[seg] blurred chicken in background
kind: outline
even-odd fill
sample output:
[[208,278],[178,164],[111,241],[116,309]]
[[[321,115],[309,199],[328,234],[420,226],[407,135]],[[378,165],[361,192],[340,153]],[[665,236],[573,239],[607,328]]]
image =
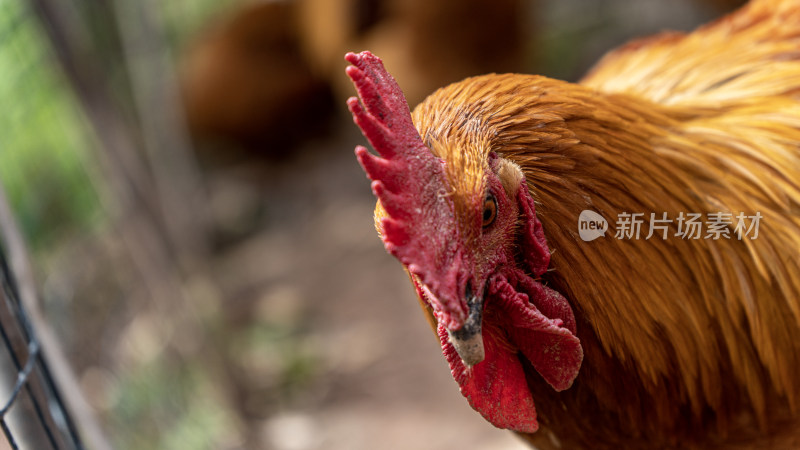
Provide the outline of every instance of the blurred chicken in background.
[[493,2],[448,0],[433,2],[421,0],[299,0],[292,2],[249,2],[232,9],[200,36],[187,53],[182,69],[186,113],[191,132],[197,143],[219,142],[235,145],[224,152],[237,148],[274,156],[287,153],[291,143],[320,129],[332,110],[331,91],[341,100],[347,97],[350,88],[341,73],[341,54],[352,48],[370,48],[383,54],[387,66],[404,85],[410,102],[416,104],[437,87],[478,73],[523,71],[530,53],[525,50],[526,11],[531,2],[521,0],[502,0]]
[[300,52],[300,33],[295,20],[295,4],[286,2],[247,3],[216,21],[194,44],[183,66],[183,86],[187,118],[193,135],[199,142],[219,140],[243,148],[263,149],[273,155],[285,154],[289,144],[320,126],[331,109],[332,105],[327,82],[312,72],[307,61]]

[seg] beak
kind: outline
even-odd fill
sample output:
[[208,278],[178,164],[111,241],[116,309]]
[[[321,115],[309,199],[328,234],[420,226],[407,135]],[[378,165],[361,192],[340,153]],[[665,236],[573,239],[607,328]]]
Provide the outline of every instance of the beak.
[[482,361],[485,357],[483,341],[481,332],[482,326],[483,300],[482,296],[477,296],[473,294],[471,289],[468,284],[466,291],[466,300],[469,310],[467,319],[459,330],[452,331],[448,330],[449,340],[466,366],[471,367],[476,365]]

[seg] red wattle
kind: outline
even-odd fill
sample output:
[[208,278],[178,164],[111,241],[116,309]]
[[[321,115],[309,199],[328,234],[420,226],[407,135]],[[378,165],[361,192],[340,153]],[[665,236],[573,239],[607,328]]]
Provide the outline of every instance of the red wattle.
[[441,325],[438,326],[438,333],[444,353],[456,382],[459,384],[461,393],[465,396],[471,406],[496,427],[529,433],[535,432],[538,428],[534,403],[526,382],[525,376],[515,348],[502,338],[502,333],[495,329],[487,330],[486,316],[484,320],[484,331],[483,336],[486,359],[469,369],[464,364],[453,346],[449,343],[447,330]]
[[555,291],[524,276],[528,295],[517,292],[506,280],[497,280],[490,288],[490,295],[494,305],[503,311],[505,329],[511,339],[539,373],[555,390],[561,391],[570,387],[577,376],[583,359],[583,351],[579,340],[575,335],[575,320],[571,309],[565,298]]
[[545,381],[558,391],[569,388],[578,374],[582,361],[583,354],[579,339],[575,336],[575,321],[571,308],[563,296],[530,278],[521,271],[508,268],[517,289],[502,275],[491,277],[485,304],[482,333],[486,359],[471,368],[466,367],[448,338],[448,333],[441,322],[437,328],[444,354],[454,377],[471,406],[495,426],[522,432],[534,432],[538,427],[534,402],[519,358],[526,357]]

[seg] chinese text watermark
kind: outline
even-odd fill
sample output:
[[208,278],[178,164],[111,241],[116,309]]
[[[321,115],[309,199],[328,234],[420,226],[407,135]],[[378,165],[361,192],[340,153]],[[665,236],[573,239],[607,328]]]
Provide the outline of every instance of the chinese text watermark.
[[[666,212],[648,214],[623,212],[617,215],[614,238],[632,240],[666,239],[673,237],[686,240],[695,239],[710,239],[714,240],[727,239],[757,239],[762,216],[759,211],[751,215],[740,212],[735,215],[729,212],[691,213],[680,212],[677,216],[669,217]],[[579,235],[583,241],[591,241],[606,234],[609,225],[605,218],[592,210],[585,210],[580,213],[578,224]]]

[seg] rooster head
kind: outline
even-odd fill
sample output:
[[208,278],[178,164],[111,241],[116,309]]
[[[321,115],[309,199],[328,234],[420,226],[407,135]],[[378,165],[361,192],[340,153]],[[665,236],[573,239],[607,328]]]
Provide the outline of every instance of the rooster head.
[[372,182],[372,190],[378,199],[377,226],[386,249],[408,269],[420,295],[434,310],[445,355],[462,392],[476,409],[497,426],[530,432],[537,428],[533,404],[517,354],[521,351],[556,390],[566,389],[573,381],[582,358],[571,308],[561,296],[532,280],[548,268],[550,254],[521,168],[491,151],[490,142],[477,132],[469,139],[448,139],[447,132],[424,142],[414,125],[405,97],[394,79],[385,70],[380,60],[369,52],[346,54],[346,60],[352,64],[346,70],[361,98],[350,98],[347,103],[355,121],[379,155],[373,155],[360,145],[356,149],[357,158]]

